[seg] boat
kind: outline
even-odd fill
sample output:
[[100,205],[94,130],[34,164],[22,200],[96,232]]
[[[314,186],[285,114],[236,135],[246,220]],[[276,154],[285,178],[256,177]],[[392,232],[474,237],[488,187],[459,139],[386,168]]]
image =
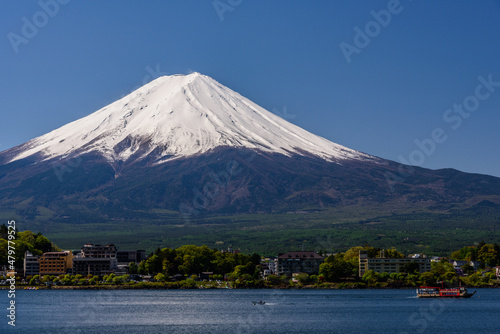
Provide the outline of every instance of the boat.
[[252,301],[253,304],[256,305],[263,305],[266,303],[262,301],[256,302],[256,301]]
[[469,293],[465,287],[448,288],[436,287],[422,286],[417,288],[416,292],[418,298],[470,298],[477,292]]

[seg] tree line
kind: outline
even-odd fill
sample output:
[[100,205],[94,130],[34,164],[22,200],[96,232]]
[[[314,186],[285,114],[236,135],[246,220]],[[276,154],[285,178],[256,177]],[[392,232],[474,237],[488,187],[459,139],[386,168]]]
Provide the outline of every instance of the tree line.
[[[481,270],[476,272],[468,263],[463,268],[467,276],[459,277],[454,268],[447,260],[432,263],[430,272],[420,273],[418,264],[411,262],[404,265],[399,273],[379,273],[369,270],[360,279],[359,274],[359,250],[365,250],[370,258],[382,255],[389,258],[404,258],[403,254],[394,248],[385,249],[366,246],[357,246],[340,253],[328,256],[320,266],[318,273],[313,275],[299,274],[293,280],[285,276],[270,275],[263,279],[262,275],[261,256],[255,253],[250,255],[238,253],[225,252],[205,246],[186,245],[178,248],[159,248],[138,264],[129,263],[129,274],[151,275],[157,282],[168,282],[180,278],[192,286],[200,273],[210,272],[209,280],[220,281],[224,280],[232,282],[232,287],[291,286],[313,285],[317,286],[368,287],[433,285],[441,281],[453,284],[459,281],[473,286],[497,284],[494,270],[488,269],[500,265],[500,249],[498,245],[481,242],[476,246],[467,246],[452,253],[451,258],[458,260],[481,261]],[[51,251],[60,251],[60,249],[39,232],[23,231],[16,234],[16,267],[22,268],[24,253],[27,249],[36,255]],[[122,283],[129,280],[129,276],[120,277],[110,276],[103,278],[95,278],[90,282],[91,277],[62,276],[58,279],[66,284],[85,281],[97,284],[103,280],[107,283]],[[5,265],[7,261],[7,227],[0,224],[0,264]],[[36,281],[45,279],[37,277]]]

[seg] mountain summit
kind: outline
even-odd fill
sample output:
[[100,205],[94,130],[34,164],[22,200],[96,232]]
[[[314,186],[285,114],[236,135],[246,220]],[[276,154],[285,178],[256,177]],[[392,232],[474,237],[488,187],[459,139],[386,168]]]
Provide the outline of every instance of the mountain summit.
[[186,75],[163,76],[149,83],[117,101],[89,115],[17,147],[10,152],[11,158],[8,163],[37,154],[43,160],[78,156],[91,152],[98,152],[110,162],[123,162],[131,159],[140,160],[146,157],[155,163],[160,163],[175,159],[204,153],[219,147],[243,148],[286,155],[313,155],[329,161],[339,161],[345,159],[374,159],[371,156],[334,143],[304,130],[288,122],[207,76],[196,73]]

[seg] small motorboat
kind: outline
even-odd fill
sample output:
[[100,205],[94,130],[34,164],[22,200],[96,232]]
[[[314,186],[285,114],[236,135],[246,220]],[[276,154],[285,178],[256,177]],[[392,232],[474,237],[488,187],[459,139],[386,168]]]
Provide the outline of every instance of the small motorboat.
[[252,301],[253,304],[256,305],[263,305],[266,303],[262,301],[256,302],[256,301]]

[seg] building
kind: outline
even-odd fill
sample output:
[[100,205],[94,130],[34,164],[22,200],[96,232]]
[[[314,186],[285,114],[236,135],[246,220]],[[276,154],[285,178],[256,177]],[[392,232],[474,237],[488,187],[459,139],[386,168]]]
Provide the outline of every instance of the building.
[[71,251],[65,251],[61,252],[48,252],[43,254],[39,259],[39,276],[50,275],[56,275],[67,274],[72,272],[73,260],[73,255]]
[[266,278],[268,276],[272,274],[272,272],[267,265],[268,264],[262,264],[261,266],[261,270],[262,274],[261,272],[262,277]]
[[455,268],[461,267],[469,263],[467,262],[469,261],[455,260],[452,263],[452,264],[454,267]]
[[411,262],[417,263],[419,266],[419,272],[421,273],[426,272],[431,270],[431,260],[427,258],[383,258],[385,257],[377,258],[369,258],[367,252],[368,251],[359,251],[359,276],[362,277],[366,271],[371,270],[377,273],[397,273],[402,272],[404,265]]
[[204,280],[209,280],[211,275],[213,277],[214,272],[201,272],[198,276],[199,279],[203,281]]
[[423,254],[417,253],[415,254],[411,254],[406,257],[410,258],[425,258],[425,255]]
[[268,258],[270,257],[261,259],[261,263],[262,273],[263,277],[267,277],[267,276],[272,274],[275,275],[277,274],[277,258]]
[[85,276],[92,275],[96,276],[100,276],[107,275],[113,272],[112,263],[111,258],[84,258],[80,257],[73,259],[73,274],[77,275],[78,274]]
[[300,273],[314,274],[318,274],[320,265],[324,260],[324,258],[315,252],[309,251],[298,251],[294,252],[288,252],[283,254],[279,254],[277,261],[277,275],[286,275],[291,277],[293,273],[302,272]]
[[39,275],[40,270],[39,257],[34,255],[30,252],[26,250],[24,257],[23,268],[25,277],[30,276]]
[[469,264],[472,268],[473,266],[474,271],[476,271],[480,268],[482,263],[479,261],[470,261]]
[[106,245],[90,244],[85,244],[81,250],[81,254],[82,252],[84,258],[107,258],[116,259],[117,247],[113,244]]
[[498,280],[499,278],[500,280],[500,266],[496,266],[498,267],[495,267],[495,274]]
[[238,249],[234,249],[232,248],[234,247],[230,246],[226,249],[228,250],[221,250],[221,253],[225,253],[238,254],[241,252],[239,248]]
[[140,263],[142,261],[146,259],[146,251],[144,250],[120,250],[116,252],[116,256],[118,265],[127,265],[132,262],[136,263]]
[[82,248],[80,253],[73,259],[73,274],[77,275],[78,274],[85,276],[91,275],[100,276],[106,275],[112,273],[117,267],[117,250],[114,244],[105,245],[91,244],[85,244]]

